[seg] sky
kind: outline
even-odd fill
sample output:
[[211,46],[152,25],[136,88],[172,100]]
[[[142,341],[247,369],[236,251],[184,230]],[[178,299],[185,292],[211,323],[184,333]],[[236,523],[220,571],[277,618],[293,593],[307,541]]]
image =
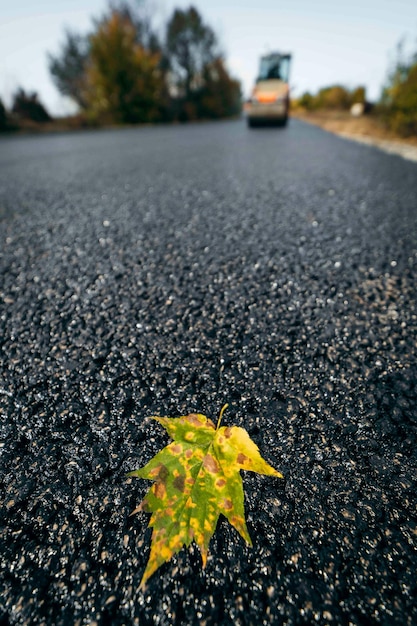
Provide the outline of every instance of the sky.
[[[164,25],[175,7],[186,8],[192,3],[217,34],[231,73],[242,82],[244,96],[248,95],[256,75],[260,56],[270,51],[291,52],[293,56],[290,83],[294,97],[308,91],[315,93],[321,87],[340,83],[351,89],[359,85],[366,86],[368,100],[378,100],[390,66],[395,61],[397,43],[405,37],[405,51],[417,52],[417,0],[211,0],[207,2],[200,0],[147,0],[157,24]],[[28,91],[36,91],[49,112],[56,116],[74,111],[70,102],[61,96],[55,87],[48,71],[47,53],[58,53],[66,28],[82,33],[90,32],[93,18],[101,17],[108,5],[108,0],[0,0],[0,97],[9,107],[14,93],[19,86]]]

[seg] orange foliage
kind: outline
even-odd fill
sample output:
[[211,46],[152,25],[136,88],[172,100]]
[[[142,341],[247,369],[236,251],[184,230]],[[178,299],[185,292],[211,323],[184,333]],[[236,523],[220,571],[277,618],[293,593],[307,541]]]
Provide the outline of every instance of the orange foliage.
[[135,27],[129,19],[115,11],[99,25],[97,30],[91,37],[91,51],[87,74],[86,100],[92,116],[106,122],[127,123],[150,122],[158,118],[158,104],[163,86],[163,78],[159,69],[160,55],[145,50],[137,41],[137,35]]

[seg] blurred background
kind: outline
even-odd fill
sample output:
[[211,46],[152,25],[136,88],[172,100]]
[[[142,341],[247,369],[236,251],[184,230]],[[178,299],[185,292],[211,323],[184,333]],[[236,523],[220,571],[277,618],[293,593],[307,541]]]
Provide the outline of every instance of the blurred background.
[[417,3],[413,0],[352,0],[337,4],[331,0],[278,2],[274,0],[212,0],[209,4],[198,0],[191,4],[177,0],[37,0],[0,1],[0,128],[10,130],[27,125],[51,124],[58,119],[71,127],[110,124],[127,124],[221,118],[240,115],[244,101],[250,96],[261,55],[275,50],[292,53],[290,81],[293,111],[327,109],[351,110],[354,104],[363,104],[360,113],[372,110],[393,130],[402,135],[417,135]]

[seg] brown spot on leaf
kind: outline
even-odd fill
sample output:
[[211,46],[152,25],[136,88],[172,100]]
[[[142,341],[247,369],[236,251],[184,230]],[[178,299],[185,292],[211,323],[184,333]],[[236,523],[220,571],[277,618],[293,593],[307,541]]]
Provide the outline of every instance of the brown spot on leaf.
[[231,510],[233,509],[233,505],[232,501],[228,498],[224,498],[222,502],[224,510]]
[[206,429],[208,428],[215,431],[215,427],[212,421],[205,416],[200,414],[191,414],[186,417],[189,425],[196,427],[194,428]]
[[185,483],[185,479],[183,475],[180,475],[176,477],[173,482],[173,486],[177,489],[182,492],[184,491]]
[[229,427],[227,427],[224,432],[224,434],[226,438],[230,438],[232,435],[232,429]]
[[239,453],[237,457],[237,461],[239,464],[243,464],[248,461],[249,461],[249,459],[245,454],[241,453]]
[[169,472],[166,466],[162,464],[160,464],[159,467],[158,475],[158,479],[161,481],[165,481],[169,473]]
[[198,415],[199,414],[189,414],[187,417],[187,422],[197,427],[199,427],[203,424],[202,423]]
[[210,454],[206,454],[203,461],[203,465],[206,470],[211,473],[218,473],[219,471],[219,467],[215,459]]
[[182,452],[182,448],[183,449],[181,444],[174,444],[170,446],[171,452],[175,454],[179,454]]
[[187,449],[185,452],[185,456],[188,460],[189,459],[191,458],[193,453],[191,449]]
[[156,498],[160,499],[164,498],[166,494],[166,490],[165,485],[161,482],[159,481],[154,484],[154,491]]
[[217,479],[215,485],[219,488],[221,488],[225,486],[226,484],[226,480],[222,478],[218,478],[220,479]]

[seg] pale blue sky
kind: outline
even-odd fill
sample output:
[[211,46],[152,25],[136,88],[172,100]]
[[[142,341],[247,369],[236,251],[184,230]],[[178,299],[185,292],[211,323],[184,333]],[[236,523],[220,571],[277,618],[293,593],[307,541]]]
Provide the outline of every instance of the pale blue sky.
[[[231,70],[242,82],[245,95],[249,92],[257,70],[259,56],[269,50],[289,51],[293,53],[291,84],[296,95],[308,90],[314,91],[329,84],[341,83],[349,87],[365,84],[370,100],[378,98],[399,39],[406,36],[409,50],[417,50],[417,0],[251,0],[211,0],[207,2],[196,0],[193,3],[219,36]],[[59,95],[50,78],[47,65],[47,52],[56,52],[63,37],[64,27],[69,27],[80,32],[89,32],[92,17],[99,17],[107,7],[107,0],[0,0],[0,95],[9,105],[11,96],[18,86],[37,91],[41,99],[54,115],[68,111],[68,103]],[[168,18],[174,7],[189,7],[189,1],[151,0],[157,21],[162,23]]]

